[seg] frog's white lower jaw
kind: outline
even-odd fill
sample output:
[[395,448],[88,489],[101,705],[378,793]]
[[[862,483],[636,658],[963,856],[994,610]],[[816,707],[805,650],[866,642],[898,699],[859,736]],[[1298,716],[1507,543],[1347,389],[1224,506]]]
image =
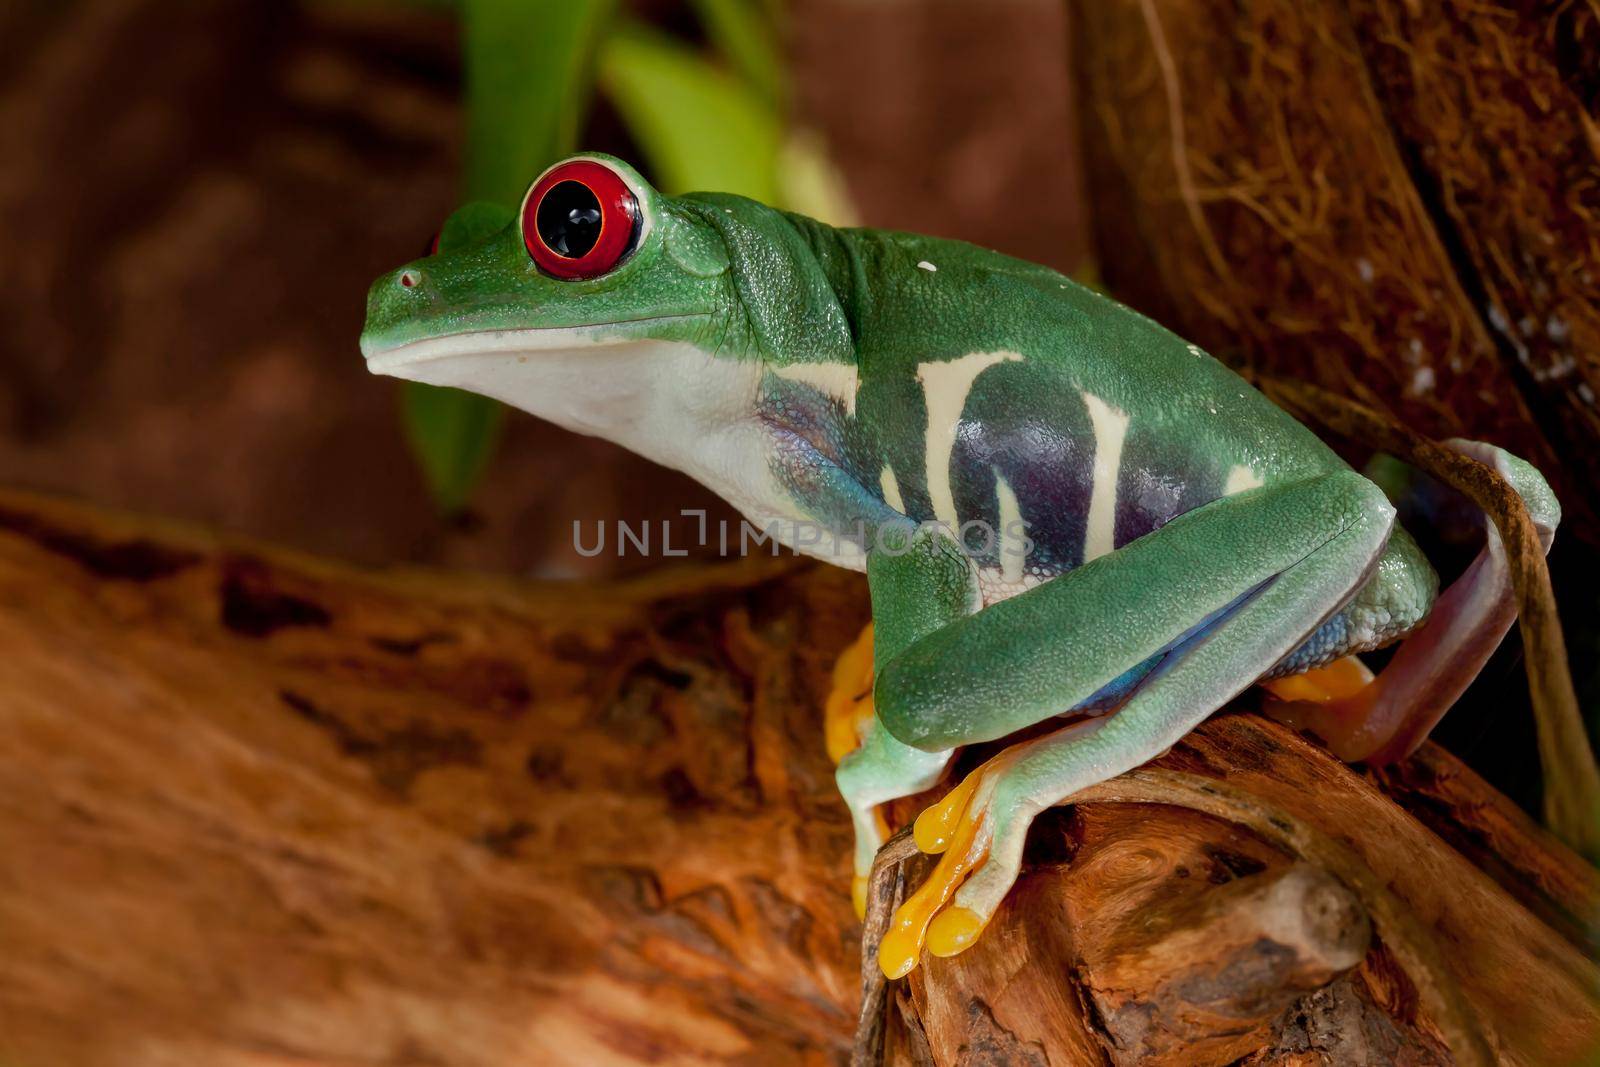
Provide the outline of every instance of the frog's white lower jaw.
[[758,365],[724,362],[692,344],[619,336],[613,325],[560,328],[471,331],[423,340],[367,354],[369,371],[433,385],[459,388],[491,397],[573,430],[611,439],[647,456],[680,465],[682,457],[662,455],[662,447],[677,443],[676,427],[737,423],[753,407]]
[[529,353],[556,348],[571,347],[578,339],[578,329],[562,330],[512,330],[476,331],[426,339],[384,349],[373,350],[363,342],[363,351],[369,372],[407,378],[414,377],[406,369],[459,356],[494,353]]
[[371,373],[413,378],[403,370],[409,366],[469,355],[531,354],[630,342],[629,338],[618,336],[614,331],[619,327],[641,327],[672,319],[698,317],[673,315],[618,322],[565,327],[465,331],[384,348],[363,340],[362,351]]
[[770,470],[772,440],[756,417],[756,400],[763,372],[760,361],[721,358],[686,342],[627,339],[581,326],[574,329],[480,331],[426,340],[366,355],[370,371],[434,385],[454,387],[489,396],[574,431],[606,438],[643,456],[690,474],[761,525],[775,518],[792,522],[799,517],[789,494],[778,485]]

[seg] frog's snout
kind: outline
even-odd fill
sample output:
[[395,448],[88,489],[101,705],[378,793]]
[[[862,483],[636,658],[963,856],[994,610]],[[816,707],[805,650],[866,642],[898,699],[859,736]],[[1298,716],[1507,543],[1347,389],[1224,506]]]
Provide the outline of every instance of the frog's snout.
[[368,316],[382,309],[398,310],[404,308],[414,308],[420,302],[430,301],[436,296],[434,282],[425,269],[414,264],[393,271],[381,277],[372,285],[368,295]]
[[373,337],[382,335],[398,325],[415,318],[422,309],[434,299],[433,287],[426,271],[415,264],[392,271],[376,280],[369,290],[366,303],[366,324],[363,334],[363,350],[369,349]]
[[381,294],[401,297],[422,295],[429,287],[429,279],[426,272],[418,266],[409,266],[394,271],[380,279],[373,287],[370,296],[375,299]]

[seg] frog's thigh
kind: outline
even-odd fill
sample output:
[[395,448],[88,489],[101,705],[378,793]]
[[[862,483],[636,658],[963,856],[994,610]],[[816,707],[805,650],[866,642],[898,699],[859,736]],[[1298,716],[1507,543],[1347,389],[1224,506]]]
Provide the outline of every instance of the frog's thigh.
[[[1190,701],[1183,710],[1184,722],[1195,721],[1250,684],[1341,605],[1375,565],[1392,525],[1393,510],[1373,482],[1345,469],[1284,486],[1260,488],[1212,502],[1139,539],[1027,592],[907,640],[899,652],[879,647],[875,708],[879,722],[904,743],[930,751],[996,739],[1079,705],[1112,681],[1200,631],[1213,633],[1182,656],[1183,664],[1214,664],[1224,647],[1237,650],[1217,670],[1218,694]],[[1146,735],[1135,739],[1131,723],[1104,735],[1095,750],[1122,744],[1157,753],[1176,737],[1170,724],[1157,727],[1144,718]],[[1242,635],[1247,627],[1256,637],[1217,641],[1223,627]],[[1165,692],[1169,683],[1152,677],[1140,689]],[[1172,672],[1171,655],[1159,670]]]

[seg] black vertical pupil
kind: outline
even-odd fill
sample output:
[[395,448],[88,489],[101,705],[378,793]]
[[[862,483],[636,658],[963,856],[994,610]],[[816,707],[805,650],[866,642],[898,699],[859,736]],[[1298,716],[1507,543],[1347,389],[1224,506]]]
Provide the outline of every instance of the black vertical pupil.
[[578,181],[566,180],[558,183],[546,192],[537,209],[536,224],[539,236],[546,246],[561,255],[570,258],[580,258],[594,247],[602,229],[602,211],[597,197],[587,186]]

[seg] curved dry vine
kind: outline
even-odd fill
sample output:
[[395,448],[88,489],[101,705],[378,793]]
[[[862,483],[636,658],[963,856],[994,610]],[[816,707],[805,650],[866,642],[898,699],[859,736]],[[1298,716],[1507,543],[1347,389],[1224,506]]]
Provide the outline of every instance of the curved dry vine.
[[1504,545],[1516,597],[1541,761],[1544,771],[1544,823],[1558,838],[1593,861],[1600,856],[1600,775],[1579,708],[1544,552],[1528,512],[1517,492],[1492,468],[1411,430],[1385,414],[1303,382],[1265,378],[1258,383],[1275,401],[1351,440],[1396,456],[1471,499],[1494,523]]

